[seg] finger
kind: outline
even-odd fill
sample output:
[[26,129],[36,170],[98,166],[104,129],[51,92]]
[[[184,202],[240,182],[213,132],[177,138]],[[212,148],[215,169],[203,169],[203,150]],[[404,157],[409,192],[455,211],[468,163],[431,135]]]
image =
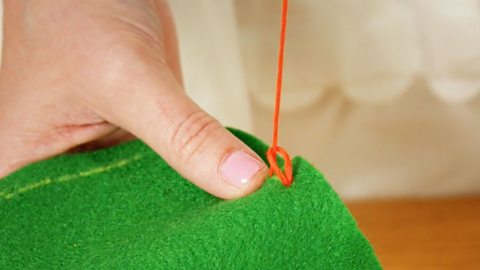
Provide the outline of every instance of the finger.
[[68,126],[57,129],[38,130],[24,129],[20,128],[16,129],[7,129],[0,131],[0,149],[2,149],[0,156],[0,178],[4,177],[18,169],[31,163],[45,159],[57,155],[77,146],[99,138],[111,132],[114,128],[108,123],[97,124],[78,126]]
[[110,133],[104,136],[93,141],[88,142],[77,146],[73,148],[68,151],[70,153],[75,153],[91,151],[104,148],[112,147],[122,143],[130,141],[135,139],[136,137],[129,133],[124,130],[117,128]]
[[167,161],[179,173],[199,187],[216,196],[227,199],[242,197],[252,192],[261,186],[267,174],[267,168],[261,159],[247,146],[229,132],[217,121],[196,105],[185,93],[169,68],[165,68],[159,75],[147,77],[138,74],[135,85],[125,85],[129,90],[120,91],[115,100],[108,100],[105,118],[135,135],[143,140]]

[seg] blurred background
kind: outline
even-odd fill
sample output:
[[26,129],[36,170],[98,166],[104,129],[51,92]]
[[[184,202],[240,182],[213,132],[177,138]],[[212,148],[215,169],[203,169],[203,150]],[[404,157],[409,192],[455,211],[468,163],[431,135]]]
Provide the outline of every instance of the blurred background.
[[[349,207],[373,245],[386,269],[480,269],[480,0],[291,0],[287,30],[283,97],[280,130],[280,142],[291,154],[304,156],[322,172]],[[244,129],[269,142],[271,134],[281,0],[170,0],[179,35],[182,64],[187,91],[200,105],[226,125]]]
[[[355,198],[452,195],[457,194],[472,194],[480,191],[480,0],[369,0],[365,1],[345,0],[291,0],[287,31],[284,93],[280,128],[280,143],[293,154],[305,156],[324,172],[335,189],[344,198]],[[225,124],[245,129],[270,142],[279,31],[280,1],[274,0],[179,0],[170,2],[177,22],[186,87],[192,97]]]

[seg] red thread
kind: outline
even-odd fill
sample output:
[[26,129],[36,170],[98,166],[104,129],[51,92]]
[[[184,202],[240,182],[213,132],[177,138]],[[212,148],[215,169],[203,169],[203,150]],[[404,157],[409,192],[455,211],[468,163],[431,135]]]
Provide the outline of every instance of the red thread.
[[[293,174],[291,160],[286,150],[279,146],[278,145],[278,137],[279,115],[282,87],[283,69],[284,55],[285,39],[288,5],[288,0],[283,0],[282,3],[281,26],[280,37],[280,42],[278,54],[277,79],[276,84],[276,93],[274,114],[273,127],[273,140],[272,145],[267,152],[267,156],[270,166],[270,177],[274,174],[278,176],[283,184],[287,187],[289,187],[293,181]],[[284,158],[284,171],[281,170],[277,162],[277,154]]]

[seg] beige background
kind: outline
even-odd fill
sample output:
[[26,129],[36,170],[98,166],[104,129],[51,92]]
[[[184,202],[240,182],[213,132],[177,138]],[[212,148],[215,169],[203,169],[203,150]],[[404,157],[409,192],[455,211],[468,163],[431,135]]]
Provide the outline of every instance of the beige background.
[[[280,142],[292,153],[305,156],[324,172],[341,196],[349,198],[400,196],[424,196],[475,193],[480,191],[480,52],[480,1],[476,0],[412,0],[408,1],[382,0],[355,1],[351,0],[290,0],[289,24],[287,31],[285,86]],[[171,1],[177,20],[187,88],[193,97],[201,96],[211,101],[197,100],[226,124],[249,129],[265,140],[270,141],[271,124],[278,37],[280,2],[275,0],[199,1]],[[227,97],[242,90],[251,107],[244,107],[244,99],[231,103]],[[205,59],[214,58],[216,62],[195,60],[191,55],[201,55]],[[194,83],[188,81],[190,77],[202,78]],[[218,106],[209,107],[215,102],[211,100],[218,100]],[[202,68],[192,70],[192,64]],[[198,38],[206,33],[208,38]],[[217,110],[223,106],[225,113]]]

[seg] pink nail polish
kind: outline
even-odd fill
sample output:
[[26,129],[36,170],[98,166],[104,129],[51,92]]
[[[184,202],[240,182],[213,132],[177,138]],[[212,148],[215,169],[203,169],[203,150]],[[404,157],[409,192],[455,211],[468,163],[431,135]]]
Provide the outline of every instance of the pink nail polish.
[[222,175],[226,182],[236,187],[240,187],[250,182],[252,177],[263,168],[262,164],[259,161],[249,154],[243,151],[237,151],[232,153],[224,160],[220,170]]

